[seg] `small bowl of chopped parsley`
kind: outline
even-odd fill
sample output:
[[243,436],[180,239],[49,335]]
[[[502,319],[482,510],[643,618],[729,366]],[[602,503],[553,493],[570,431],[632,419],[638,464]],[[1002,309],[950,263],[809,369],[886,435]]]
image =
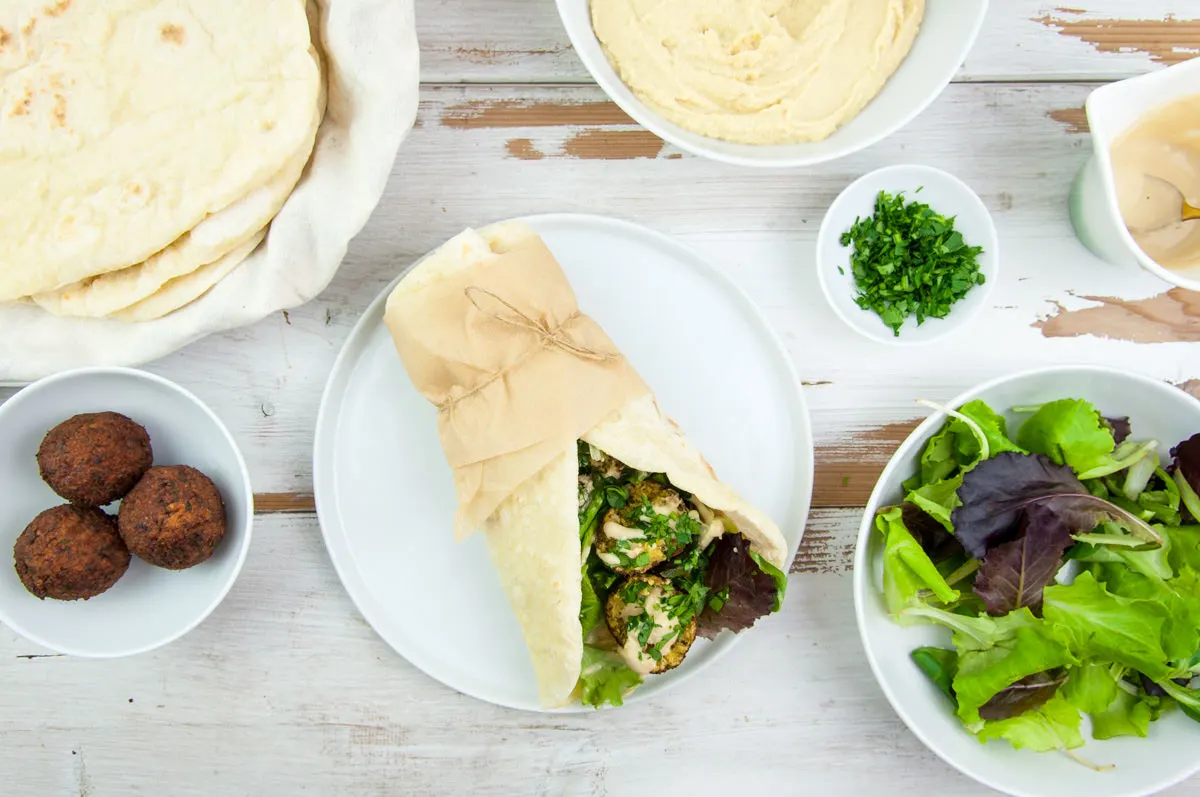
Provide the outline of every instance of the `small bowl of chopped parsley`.
[[837,315],[851,327],[872,340],[900,345],[929,343],[959,330],[982,309],[998,274],[998,246],[996,228],[982,200],[965,183],[937,168],[915,165],[898,165],[871,172],[848,186],[831,205],[819,231],[817,249],[818,274],[823,291]]

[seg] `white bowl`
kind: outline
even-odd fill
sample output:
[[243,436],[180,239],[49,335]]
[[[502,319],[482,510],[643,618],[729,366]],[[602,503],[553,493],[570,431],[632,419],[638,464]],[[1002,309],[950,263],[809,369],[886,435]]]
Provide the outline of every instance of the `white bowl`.
[[[143,371],[121,368],[87,368],[58,374],[33,383],[0,405],[0,470],[0,550],[9,562],[0,567],[0,621],[32,642],[65,654],[93,658],[112,658],[145,652],[177,639],[203,621],[228,593],[242,566],[249,547],[253,517],[253,497],[247,468],[233,439],[219,419],[191,393],[161,377]],[[23,529],[40,511],[65,503],[41,480],[35,456],[43,437],[52,427],[78,413],[120,411],[148,429],[156,465],[188,464],[208,475],[220,490],[226,507],[227,533],[210,560],[183,571],[171,571],[151,566],[134,556],[126,574],[108,591],[86,601],[39,600],[25,589],[12,567],[12,546]]]
[[1168,269],[1161,266],[1144,252],[1125,225],[1120,212],[1111,155],[1112,145],[1120,136],[1155,110],[1186,97],[1195,97],[1200,79],[1200,59],[1192,59],[1164,69],[1102,86],[1089,95],[1085,104],[1094,154],[1078,173],[1070,194],[1069,209],[1077,236],[1096,256],[1118,265],[1138,265],[1166,282],[1188,290],[1200,291],[1200,265],[1185,269]]
[[936,99],[962,64],[978,34],[987,11],[988,0],[929,0],[918,36],[910,53],[882,90],[862,112],[825,140],[785,145],[752,145],[729,142],[693,133],[675,125],[647,107],[628,88],[613,69],[594,32],[589,11],[589,0],[557,0],[558,11],[574,48],[591,75],[617,105],[642,126],[680,148],[694,154],[737,165],[774,168],[809,165],[841,158],[878,142],[907,124]]
[[[943,424],[947,416],[938,412],[916,428],[887,464],[871,496],[860,528],[854,563],[853,587],[858,625],[868,661],[886,697],[909,728],[939,757],[966,775],[994,789],[1019,797],[1058,797],[1069,794],[1085,794],[1091,797],[1131,797],[1161,791],[1200,770],[1200,726],[1177,711],[1152,724],[1148,737],[1093,741],[1085,728],[1086,745],[1076,752],[1095,764],[1114,764],[1114,771],[1095,772],[1061,754],[1018,751],[1002,740],[982,744],[965,730],[943,696],[909,659],[911,650],[928,644],[949,647],[949,634],[937,627],[902,628],[890,619],[881,594],[881,536],[872,528],[875,510],[902,500],[902,481],[916,471],[923,445]],[[1161,453],[1200,430],[1200,402],[1173,386],[1148,378],[1098,366],[1042,368],[996,379],[972,389],[949,402],[952,408],[979,397],[1014,423],[1010,406],[1035,404],[1067,397],[1088,399],[1107,415],[1129,415],[1135,438],[1154,438],[1163,442]]]
[[[875,341],[896,345],[917,345],[932,342],[962,328],[983,309],[999,274],[999,252],[997,231],[989,212],[978,195],[959,179],[939,169],[918,165],[896,165],[871,172],[852,183],[833,202],[822,221],[817,240],[817,268],[820,285],[833,310],[852,329]],[[977,261],[986,281],[970,290],[943,319],[928,318],[920,326],[912,316],[902,324],[898,338],[875,312],[860,308],[854,301],[856,290],[850,262],[853,247],[842,247],[840,237],[860,218],[873,215],[876,196],[882,190],[894,195],[902,190],[908,201],[920,201],[946,217],[956,217],[955,226],[968,245],[984,247]]]

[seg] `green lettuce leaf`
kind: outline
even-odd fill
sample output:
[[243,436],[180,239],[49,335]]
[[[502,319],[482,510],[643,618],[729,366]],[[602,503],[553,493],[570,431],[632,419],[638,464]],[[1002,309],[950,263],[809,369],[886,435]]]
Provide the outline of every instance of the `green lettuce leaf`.
[[1147,602],[1156,605],[1165,615],[1161,639],[1167,662],[1178,670],[1200,650],[1200,573],[1185,565],[1177,576],[1166,562],[1166,556],[1159,558],[1160,551],[1131,552],[1123,550],[1097,552],[1083,562],[1099,556],[1108,556],[1118,560],[1113,563],[1093,565],[1091,572],[1109,593],[1118,597]]
[[1181,521],[1181,498],[1178,486],[1172,476],[1160,467],[1155,470],[1150,481],[1142,492],[1137,495],[1136,500],[1138,506],[1151,514],[1151,521],[1160,523],[1167,526],[1178,526]]
[[885,599],[889,612],[896,616],[924,591],[932,592],[934,597],[943,603],[951,603],[959,599],[959,592],[951,588],[930,558],[904,525],[901,507],[892,507],[876,515],[875,526],[883,534],[885,541],[883,560],[883,582]]
[[1119,683],[1125,668],[1098,661],[1087,661],[1069,671],[1068,680],[1061,693],[1070,704],[1084,713],[1094,715],[1105,712],[1123,691]]
[[1200,690],[1192,689],[1175,683],[1169,680],[1155,681],[1169,696],[1175,700],[1186,715],[1196,722],[1200,722]]
[[[1017,443],[1031,452],[1047,455],[1057,464],[1070,466],[1082,479],[1092,479],[1125,470],[1155,455],[1157,441],[1117,444],[1111,425],[1090,402],[1076,399],[1064,399],[1043,404],[1018,430]],[[1141,476],[1149,477],[1149,471]]]
[[961,467],[957,456],[956,435],[948,422],[941,430],[927,441],[919,461],[920,468],[913,481],[913,487],[944,480],[956,472]]
[[985,722],[976,735],[981,742],[997,739],[1006,739],[1017,749],[1027,749],[1037,752],[1075,749],[1084,745],[1084,739],[1080,730],[1081,717],[1078,711],[1062,697],[1055,697],[1036,710],[1009,719]]
[[604,616],[604,605],[613,586],[621,577],[602,563],[594,551],[590,551],[581,570],[582,597],[580,619],[584,641],[588,639],[594,629],[600,625]]
[[922,451],[919,471],[903,484],[907,490],[913,490],[950,479],[962,471],[967,470],[984,458],[984,446],[988,457],[1003,451],[1022,451],[1019,447],[1008,438],[1005,418],[996,413],[983,400],[974,400],[959,407],[938,432],[929,439]]
[[1112,453],[1116,446],[1112,431],[1094,405],[1079,399],[1063,399],[1044,404],[1020,426],[1017,436],[1018,444],[1030,452],[1043,454],[1059,465],[1068,465],[1079,475],[1110,461]]
[[958,715],[969,727],[981,719],[980,709],[1005,689],[1029,677],[1075,664],[1076,660],[1064,646],[1049,636],[1043,626],[1025,608],[1002,619],[1017,617],[1022,621],[1011,627],[1011,635],[998,639],[992,647],[980,650],[960,652],[957,672],[953,681],[953,688],[959,704]]
[[[983,433],[987,444],[989,457],[1005,451],[1026,453],[1021,447],[1010,439],[1005,418],[994,411],[991,407],[981,400],[973,400],[958,408],[959,413],[971,419]],[[955,431],[958,458],[964,469],[976,463],[981,457],[981,449],[980,442],[968,425],[955,417],[947,425]]]
[[1154,714],[1150,704],[1146,700],[1119,688],[1113,700],[1103,711],[1091,712],[1093,739],[1102,740],[1126,736],[1146,737]]
[[962,484],[962,474],[949,479],[923,485],[910,491],[906,496],[905,500],[921,509],[939,522],[949,533],[954,531],[951,516],[953,511],[961,505],[956,492]]
[[957,669],[958,654],[954,651],[935,647],[925,647],[914,650],[911,654],[911,658],[937,688],[953,701],[956,701],[952,686],[952,682]]
[[585,641],[600,623],[604,616],[604,604],[598,596],[585,566],[583,572],[581,580],[582,588],[582,598],[580,614],[580,620]]
[[1160,591],[1156,598],[1169,614],[1164,627],[1163,646],[1169,660],[1180,669],[1186,669],[1200,650],[1200,573],[1189,567],[1184,567],[1178,577],[1160,584]]
[[1077,545],[1073,559],[1087,565],[1090,572],[1110,593],[1126,598],[1148,600],[1157,600],[1163,592],[1165,582],[1174,578],[1176,572],[1170,563],[1170,539],[1164,536],[1164,544],[1160,548],[1147,550],[1135,550],[1114,546],[1092,545],[1084,543]]
[[1043,616],[1054,637],[1065,645],[1080,659],[1090,658],[1116,662],[1156,679],[1168,677],[1171,672],[1162,640],[1167,617],[1163,608],[1151,601],[1124,598],[1109,593],[1090,572],[1083,572],[1069,585],[1057,585],[1046,588],[1043,595]]
[[1200,571],[1200,525],[1177,527],[1160,527],[1161,531],[1169,542],[1169,561],[1171,565],[1177,572],[1185,567]]
[[958,701],[958,714],[969,727],[981,721],[979,710],[1001,691],[1030,676],[1072,666],[1078,663],[1067,648],[1048,634],[1045,624],[1026,608],[998,617],[966,617],[929,606],[913,605],[902,612],[901,617],[913,622],[924,620],[945,626],[953,631],[952,641],[958,654],[957,669],[952,682],[953,689]]
[[633,689],[642,683],[642,678],[625,664],[619,655],[590,645],[585,644],[578,687],[582,704],[598,708],[606,704],[618,707],[623,706],[623,698]]

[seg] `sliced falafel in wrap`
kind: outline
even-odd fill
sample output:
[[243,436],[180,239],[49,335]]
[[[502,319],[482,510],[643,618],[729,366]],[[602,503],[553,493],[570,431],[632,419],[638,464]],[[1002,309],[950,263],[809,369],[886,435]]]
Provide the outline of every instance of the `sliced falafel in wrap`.
[[663,414],[648,387],[595,321],[581,312],[565,275],[542,240],[526,224],[508,223],[460,233],[413,268],[388,299],[385,320],[413,385],[439,409],[439,433],[459,498],[454,530],[459,539],[481,530],[529,650],[543,706],[558,707],[578,699],[590,705],[616,704],[647,678],[682,663],[695,638],[748,628],[760,617],[778,609],[786,586],[787,545],[775,523],[725,485],[677,426]]

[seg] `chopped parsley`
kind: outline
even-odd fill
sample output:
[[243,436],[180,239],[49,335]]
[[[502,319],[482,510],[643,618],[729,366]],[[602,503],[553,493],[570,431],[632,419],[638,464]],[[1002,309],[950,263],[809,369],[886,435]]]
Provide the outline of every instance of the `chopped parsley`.
[[[660,662],[668,649],[680,636],[682,631],[692,620],[694,613],[691,600],[688,595],[680,593],[669,587],[664,589],[658,599],[659,606],[671,622],[669,627],[657,626],[653,616],[646,611],[647,595],[650,586],[645,580],[633,579],[621,588],[620,597],[627,605],[637,605],[643,610],[639,613],[630,615],[625,619],[625,630],[628,637],[636,640],[640,649],[655,662]],[[651,640],[656,629],[660,629],[663,635],[651,644]]]
[[710,549],[702,550],[698,547],[693,547],[683,555],[671,562],[669,566],[661,571],[660,575],[669,580],[676,589],[685,594],[690,604],[692,614],[699,615],[705,606],[709,588],[704,584],[708,566]]
[[977,260],[983,248],[969,245],[954,228],[955,218],[942,216],[924,203],[904,201],[903,192],[893,195],[880,190],[876,198],[873,216],[859,219],[839,239],[843,247],[854,246],[850,261],[857,292],[854,300],[861,308],[875,312],[897,337],[906,318],[915,316],[919,325],[927,318],[945,318],[954,304],[963,298],[971,288],[985,281]]
[[728,601],[730,592],[728,586],[725,587],[711,595],[708,599],[708,607],[715,613],[719,613]]

